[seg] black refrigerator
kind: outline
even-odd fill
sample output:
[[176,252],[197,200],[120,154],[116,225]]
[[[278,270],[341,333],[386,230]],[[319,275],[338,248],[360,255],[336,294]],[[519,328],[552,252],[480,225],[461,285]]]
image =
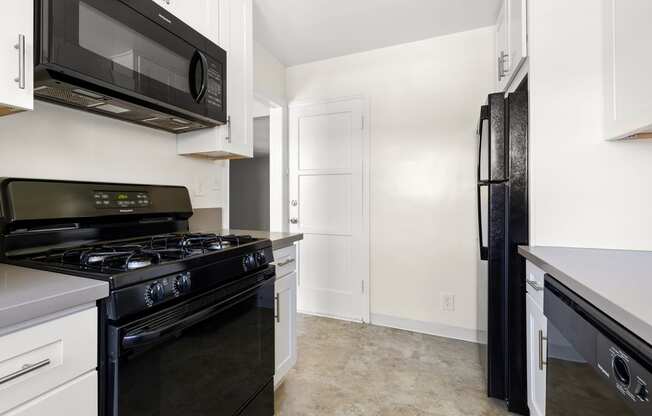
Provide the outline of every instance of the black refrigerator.
[[528,94],[526,77],[515,92],[506,95],[502,93],[490,94],[482,107],[478,131],[478,178],[477,193],[478,199],[479,261],[478,308],[481,339],[481,359],[485,371],[488,396],[505,400],[509,411],[528,415],[527,400],[525,277],[525,261],[517,252],[518,245],[528,244]]

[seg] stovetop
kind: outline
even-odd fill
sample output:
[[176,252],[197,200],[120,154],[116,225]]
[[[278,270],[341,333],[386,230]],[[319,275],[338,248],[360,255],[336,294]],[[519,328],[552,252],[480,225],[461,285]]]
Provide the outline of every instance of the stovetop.
[[268,240],[259,239],[246,235],[222,235],[203,233],[186,233],[180,232],[91,244],[50,250],[32,255],[4,259],[3,261],[11,264],[108,281],[113,289],[158,278],[173,273],[177,273],[219,262],[228,258],[239,258],[238,262],[244,264],[243,273],[271,261],[272,255],[263,261],[257,260],[256,253],[272,245]]
[[55,264],[61,267],[69,267],[75,270],[85,270],[96,273],[112,274],[130,271],[149,267],[166,262],[172,262],[221,251],[251,243],[259,240],[247,235],[238,236],[234,235],[221,236],[216,234],[176,233],[121,241],[88,245],[63,249],[55,249],[27,258],[32,261],[39,263]]

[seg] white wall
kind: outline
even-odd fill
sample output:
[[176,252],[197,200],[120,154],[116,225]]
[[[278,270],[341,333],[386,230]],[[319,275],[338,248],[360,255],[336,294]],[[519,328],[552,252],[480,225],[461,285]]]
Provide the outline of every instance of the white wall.
[[36,101],[34,111],[0,118],[0,176],[43,178],[180,185],[189,187],[194,208],[222,207],[223,171],[223,162],[215,162],[204,159],[196,159],[176,155],[176,136],[168,133],[47,103]]
[[530,101],[531,119],[530,134],[531,150],[531,244],[544,245],[652,250],[652,141],[626,142],[605,142],[602,135],[603,75],[603,24],[602,1],[588,0],[548,0],[529,2]]
[[[417,327],[427,332],[442,332],[474,339],[477,328],[477,265],[476,138],[475,133],[480,106],[494,87],[494,29],[491,27],[292,67],[287,70],[287,101],[341,97],[362,94],[370,100],[371,174],[371,304],[372,322]],[[456,294],[456,312],[442,312],[440,301],[441,291]]]
[[274,101],[277,104],[285,104],[285,66],[275,57],[261,45],[257,42],[254,42],[254,94],[262,99]]

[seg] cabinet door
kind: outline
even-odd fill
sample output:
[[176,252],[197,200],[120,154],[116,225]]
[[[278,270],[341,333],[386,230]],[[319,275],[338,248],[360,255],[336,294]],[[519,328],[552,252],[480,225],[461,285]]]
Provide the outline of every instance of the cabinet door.
[[219,23],[214,35],[219,38],[220,44],[227,52],[227,95],[226,102],[229,120],[227,125],[214,128],[185,133],[177,136],[177,153],[184,155],[199,155],[219,159],[253,157],[253,119],[252,115],[253,97],[253,49],[252,0],[220,0],[219,3],[213,3],[212,8],[219,6],[218,14]]
[[508,6],[509,14],[508,19],[509,41],[509,58],[508,56],[509,63],[510,77],[514,75],[522,65],[527,55],[527,41],[526,6],[527,0],[508,0]]
[[276,309],[275,314],[276,318],[275,337],[275,368],[276,368],[274,380],[275,386],[279,384],[287,373],[296,363],[297,356],[296,333],[296,290],[297,284],[296,273],[292,273],[276,281],[275,291],[276,301]]
[[33,10],[33,1],[12,1],[3,3],[3,12],[0,20],[0,116],[17,111],[33,109],[33,22],[34,17]]
[[93,416],[97,415],[98,404],[97,389],[97,372],[93,371],[86,374],[40,396],[8,412],[3,416],[41,416],[45,415],[52,416]]
[[547,320],[542,311],[533,298],[528,294],[526,297],[527,319],[527,333],[528,387],[528,404],[531,416],[545,416],[546,389],[546,370],[545,361],[547,358],[547,348],[546,344],[547,336]]
[[500,91],[504,91],[507,87],[510,69],[509,66],[509,42],[508,19],[508,12],[505,5],[502,6],[496,25],[496,52],[497,74],[497,86]]
[[649,24],[652,18],[652,0],[607,0],[605,4],[605,66],[605,123],[606,137],[610,139],[622,138],[640,133],[647,133],[646,138],[652,137],[652,79],[649,73],[652,66],[652,55],[648,50],[648,44],[652,36],[652,26]]
[[248,157],[253,157],[253,120],[252,116],[253,94],[253,47],[252,0],[232,0],[224,2],[228,9],[225,14],[228,18],[229,25],[228,29],[227,84],[227,106],[230,123],[225,144],[226,152],[237,155]]

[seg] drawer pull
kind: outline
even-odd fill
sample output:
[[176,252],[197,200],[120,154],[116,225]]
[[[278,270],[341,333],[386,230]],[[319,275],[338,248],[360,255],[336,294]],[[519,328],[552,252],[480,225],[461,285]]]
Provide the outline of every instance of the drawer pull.
[[534,280],[532,280],[526,279],[527,284],[529,284],[533,289],[537,291],[541,291],[544,289],[543,287],[538,285],[538,283]]
[[282,267],[290,264],[295,262],[295,258],[290,258],[286,261],[277,264],[278,267]]
[[34,364],[26,364],[19,370],[4,377],[0,378],[0,385],[8,382],[15,379],[48,365],[52,362],[49,358],[41,361]]
[[544,366],[547,366],[547,363],[544,358],[544,353],[543,349],[544,347],[544,343],[547,343],[547,337],[545,337],[542,330],[539,330],[538,334],[539,336],[539,370],[543,372]]
[[276,310],[276,314],[275,318],[277,323],[280,323],[281,316],[280,305],[280,295],[278,294],[275,295]]

